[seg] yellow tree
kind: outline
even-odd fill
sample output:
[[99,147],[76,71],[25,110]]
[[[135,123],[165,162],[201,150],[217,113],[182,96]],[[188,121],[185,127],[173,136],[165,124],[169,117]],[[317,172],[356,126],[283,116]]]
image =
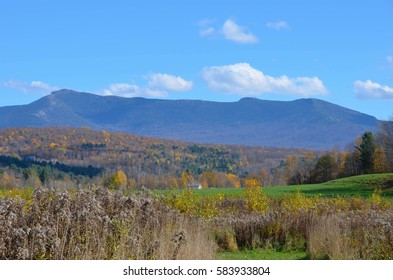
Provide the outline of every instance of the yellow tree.
[[384,173],[388,172],[388,163],[387,158],[386,158],[384,149],[381,147],[377,147],[375,150],[373,160],[373,164],[374,170],[372,170],[376,173]]
[[114,181],[120,185],[118,186],[125,187],[127,184],[127,177],[125,173],[121,170],[117,171],[115,175],[115,179]]
[[341,176],[342,173],[343,175],[345,171],[345,167],[346,163],[349,153],[344,151],[340,153],[339,152],[338,159],[338,172]]
[[258,181],[255,177],[247,177],[245,180],[245,184],[247,188],[257,187],[261,186],[260,185]]
[[191,182],[192,184],[192,175],[187,173],[188,172],[183,171],[181,174],[181,184],[183,188],[188,188],[188,186]]
[[237,175],[231,174],[226,174],[227,179],[229,183],[232,188],[239,188],[241,187],[240,180]]
[[291,175],[295,172],[296,168],[296,156],[294,155],[289,155],[286,157],[285,164],[285,170],[287,174]]
[[112,189],[118,189],[127,185],[127,177],[125,173],[121,170],[119,170],[111,176],[104,179],[104,185]]
[[213,172],[204,171],[200,176],[200,181],[201,185],[205,188],[213,188],[218,187],[217,182],[217,175]]

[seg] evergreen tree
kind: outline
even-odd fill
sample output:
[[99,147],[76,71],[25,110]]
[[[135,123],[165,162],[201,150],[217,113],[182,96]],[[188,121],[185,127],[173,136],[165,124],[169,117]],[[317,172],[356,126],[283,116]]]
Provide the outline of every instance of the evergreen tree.
[[321,156],[318,160],[316,165],[313,171],[313,175],[311,181],[316,183],[320,183],[329,181],[336,178],[336,164],[334,159],[330,154],[326,154],[326,155]]
[[356,149],[360,152],[360,158],[359,156],[360,164],[360,165],[362,173],[372,173],[373,169],[374,161],[374,155],[376,147],[376,145],[374,137],[372,133],[373,132],[365,132],[362,136],[362,140],[360,144]]

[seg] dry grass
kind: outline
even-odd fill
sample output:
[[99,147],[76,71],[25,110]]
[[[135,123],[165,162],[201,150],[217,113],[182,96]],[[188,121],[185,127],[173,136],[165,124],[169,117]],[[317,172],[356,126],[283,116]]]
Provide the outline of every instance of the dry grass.
[[338,215],[330,215],[328,216],[320,217],[314,221],[309,230],[308,235],[307,244],[308,256],[313,259],[356,259],[356,253],[351,246],[350,235],[350,230],[347,228],[342,226],[342,221]]
[[151,259],[213,259],[215,250],[215,243],[209,239],[209,231],[204,221],[183,215],[165,205],[146,195],[132,196],[125,196],[118,192],[113,193],[103,188],[92,190],[80,190],[73,192],[57,192],[45,189],[39,187],[33,194],[30,200],[12,197],[0,197],[0,259]]
[[[232,243],[233,238],[237,243],[230,248],[248,249],[271,248],[280,251],[306,251],[310,259],[393,259],[393,208],[390,201],[380,197],[377,190],[369,199],[356,198],[343,198],[325,199],[305,197],[300,193],[273,199],[268,202],[268,211],[247,211],[246,204],[238,204],[238,213],[225,214],[224,208],[221,215],[212,220],[217,243],[222,250],[228,250],[228,244]],[[262,203],[266,203],[265,197]],[[220,206],[228,205],[224,203]]]
[[112,192],[106,189],[57,191],[39,188],[32,192],[8,191],[0,197],[0,259],[214,259],[215,252],[263,248],[279,251],[306,251],[309,259],[393,259],[393,209],[391,201],[381,197],[377,190],[369,199],[339,197],[328,199],[306,197],[300,193],[274,198],[269,198],[260,193],[243,198],[230,198],[218,195],[207,198],[198,196],[189,191],[183,194],[158,198],[145,193],[124,196],[121,192]]
[[[221,238],[218,244],[224,250],[234,237],[236,241],[236,248],[243,249],[272,248],[279,251],[306,251],[310,259],[393,259],[393,210],[370,209],[341,212],[320,213],[316,210],[285,212],[277,210],[272,210],[266,213],[251,213],[246,216],[239,216],[221,217],[213,220],[216,234]],[[227,242],[222,240],[223,237],[231,238]],[[223,233],[233,232],[233,236]]]
[[366,212],[358,211],[337,213],[333,215],[318,217],[309,232],[308,243],[308,254],[311,258],[318,259],[324,258],[327,259],[393,259],[393,233],[392,229],[393,215],[393,210],[370,209]]

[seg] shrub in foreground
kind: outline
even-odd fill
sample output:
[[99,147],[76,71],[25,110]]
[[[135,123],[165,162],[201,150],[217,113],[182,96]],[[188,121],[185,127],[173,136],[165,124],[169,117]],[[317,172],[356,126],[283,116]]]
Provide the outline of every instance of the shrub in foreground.
[[198,220],[192,217],[183,215],[176,211],[148,196],[125,196],[118,192],[111,192],[105,189],[87,190],[82,189],[73,193],[52,191],[41,187],[33,192],[31,199],[27,200],[13,197],[0,197],[0,259],[151,259],[210,259],[214,258],[215,243],[209,239],[209,232],[203,220]]

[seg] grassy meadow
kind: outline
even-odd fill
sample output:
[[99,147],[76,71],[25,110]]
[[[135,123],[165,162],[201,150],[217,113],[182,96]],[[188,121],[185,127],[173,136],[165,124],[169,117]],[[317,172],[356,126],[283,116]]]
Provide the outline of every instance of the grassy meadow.
[[[376,189],[381,189],[384,197],[388,198],[393,197],[393,173],[386,173],[384,174],[372,174],[356,176],[334,180],[325,183],[317,184],[312,184],[292,186],[282,186],[264,187],[263,190],[269,197],[281,196],[285,194],[292,194],[301,191],[304,195],[309,196],[332,197],[340,196],[351,197],[355,196],[364,197],[370,197],[375,190]],[[236,197],[241,198],[244,194],[245,188],[231,189],[215,188],[217,189],[208,189],[194,190],[195,194],[206,196],[218,194],[222,194],[231,197]],[[167,191],[163,191],[160,193],[164,193]]]
[[265,187],[252,187],[244,189],[222,189],[150,191],[139,192],[127,190],[111,191],[102,187],[60,190],[40,188],[34,189],[2,189],[0,193],[0,259],[393,259],[393,202],[392,198],[393,174],[379,174],[351,177],[316,185]]

